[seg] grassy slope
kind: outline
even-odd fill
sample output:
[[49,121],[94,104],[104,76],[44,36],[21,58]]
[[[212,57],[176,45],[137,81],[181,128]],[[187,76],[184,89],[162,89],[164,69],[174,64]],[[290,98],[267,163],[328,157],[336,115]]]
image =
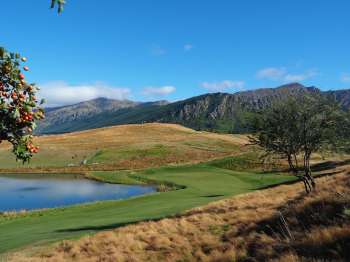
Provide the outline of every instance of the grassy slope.
[[[34,213],[21,217],[10,219],[0,218],[0,253],[30,245],[39,245],[59,240],[78,237],[85,234],[116,227],[130,223],[143,220],[157,219],[178,213],[187,209],[229,196],[251,191],[269,185],[287,181],[293,178],[287,176],[266,174],[258,174],[234,171],[206,164],[198,164],[176,167],[168,167],[138,171],[137,176],[160,181],[166,181],[186,186],[185,189],[156,194],[120,201],[110,201]],[[118,175],[114,176],[107,172],[98,172],[94,174],[105,180],[119,182]],[[125,173],[121,179],[125,180]]]
[[[292,262],[307,261],[311,262],[336,261],[350,261],[350,215],[345,209],[349,207],[350,193],[349,165],[345,170],[341,166],[337,172],[343,173],[317,179],[317,191],[306,196],[302,183],[280,186],[211,203],[203,207],[192,209],[180,216],[153,222],[145,222],[99,233],[90,237],[84,237],[77,241],[65,241],[44,250],[34,251],[30,249],[22,251],[18,254],[11,256],[9,261],[54,261],[82,261],[86,262],[99,261],[187,261],[259,261]],[[281,213],[285,220],[292,237],[289,237],[281,223]]]
[[247,141],[244,136],[223,135],[204,132],[198,132],[178,125],[168,124],[146,124],[142,125],[126,125],[59,135],[37,137],[35,143],[41,147],[40,153],[34,157],[30,164],[23,166],[15,161],[7,144],[0,144],[0,169],[9,168],[66,168],[70,165],[76,165],[80,168],[79,164],[84,160],[93,165],[82,168],[107,169],[111,170],[141,168],[160,166],[168,164],[196,162],[229,155],[236,154],[242,150],[242,145]]

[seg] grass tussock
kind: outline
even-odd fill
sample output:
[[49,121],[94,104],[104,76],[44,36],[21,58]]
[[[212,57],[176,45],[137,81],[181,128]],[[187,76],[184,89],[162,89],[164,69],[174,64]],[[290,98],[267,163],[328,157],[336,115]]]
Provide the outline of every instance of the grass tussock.
[[131,225],[111,231],[104,232],[75,241],[64,241],[47,251],[41,251],[31,255],[15,254],[11,257],[12,261],[169,261],[285,261],[289,262],[304,261],[350,261],[350,218],[347,211],[350,205],[350,175],[344,173],[332,176],[319,178],[317,191],[309,195],[305,195],[301,184],[287,185],[247,194],[213,203],[201,208],[193,209],[177,217],[165,219],[154,222],[143,222],[135,225]]

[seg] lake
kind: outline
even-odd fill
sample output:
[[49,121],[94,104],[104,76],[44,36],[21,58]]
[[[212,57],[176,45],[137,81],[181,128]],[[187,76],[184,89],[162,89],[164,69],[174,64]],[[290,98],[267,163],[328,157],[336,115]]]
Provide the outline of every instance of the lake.
[[0,175],[0,212],[9,211],[29,210],[47,208],[60,207],[97,201],[123,199],[155,192],[155,188],[151,186],[127,185],[111,184],[90,180],[81,176],[71,175],[29,175],[23,174],[19,175]]

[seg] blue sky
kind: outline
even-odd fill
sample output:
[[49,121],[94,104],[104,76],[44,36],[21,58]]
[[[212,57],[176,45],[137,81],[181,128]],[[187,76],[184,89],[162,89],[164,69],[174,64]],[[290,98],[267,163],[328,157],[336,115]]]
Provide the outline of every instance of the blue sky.
[[125,98],[141,101],[164,99],[173,101],[205,93],[218,91],[229,92],[266,87],[274,87],[284,83],[297,81],[307,85],[314,85],[323,89],[333,89],[350,88],[350,1],[344,0],[175,0],[68,0],[63,14],[59,15],[48,8],[49,0],[36,1],[8,0],[1,3],[2,26],[0,36],[0,45],[12,51],[18,51],[27,56],[31,70],[28,77],[42,86],[42,95],[48,98],[49,105],[67,104],[100,96],[115,98]]

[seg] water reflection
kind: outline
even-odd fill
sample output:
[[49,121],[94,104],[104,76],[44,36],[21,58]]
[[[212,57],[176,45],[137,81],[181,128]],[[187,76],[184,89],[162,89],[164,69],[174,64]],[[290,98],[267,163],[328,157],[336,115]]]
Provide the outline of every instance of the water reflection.
[[108,184],[90,180],[78,176],[60,175],[0,175],[0,211],[28,210],[35,209],[57,207],[89,202],[105,200],[122,199],[154,192],[155,188],[148,186],[136,186],[124,185]]

